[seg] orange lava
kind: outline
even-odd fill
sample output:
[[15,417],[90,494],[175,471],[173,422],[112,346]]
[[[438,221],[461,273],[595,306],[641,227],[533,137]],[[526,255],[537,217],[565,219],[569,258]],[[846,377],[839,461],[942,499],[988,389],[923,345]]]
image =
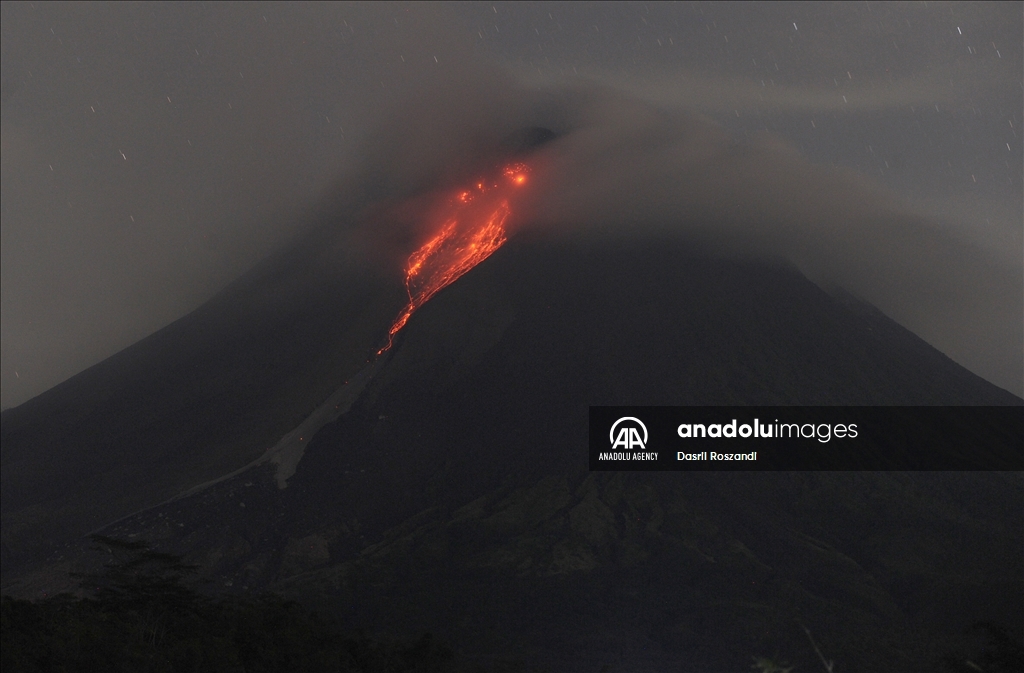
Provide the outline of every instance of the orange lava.
[[438,231],[408,258],[405,268],[405,283],[409,301],[394,321],[389,331],[388,342],[377,354],[385,352],[393,345],[394,337],[405,325],[413,313],[441,290],[452,283],[496,251],[508,239],[505,224],[511,212],[510,201],[515,191],[526,183],[528,170],[525,165],[516,163],[505,167],[500,178],[489,182],[478,181],[473,188],[460,190],[449,201],[449,211]]

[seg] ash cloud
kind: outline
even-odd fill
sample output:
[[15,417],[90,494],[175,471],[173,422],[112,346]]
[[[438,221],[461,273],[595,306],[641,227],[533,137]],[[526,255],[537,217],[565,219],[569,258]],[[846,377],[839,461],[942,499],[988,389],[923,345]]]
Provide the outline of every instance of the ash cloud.
[[713,123],[691,114],[655,107],[606,90],[586,94],[579,125],[550,152],[548,173],[535,206],[535,220],[550,227],[569,227],[600,232],[641,234],[650,229],[669,231],[733,254],[787,259],[824,288],[840,287],[866,300],[970,370],[1018,394],[1022,394],[1024,304],[1021,259],[1000,258],[964,236],[906,208],[895,195],[857,173],[814,165],[777,139],[767,137],[739,143]]
[[[483,69],[450,7],[410,4],[248,4],[60,5],[4,3],[2,9],[2,224],[0,388],[3,408],[17,405],[190,312],[267,255],[286,246],[315,220],[316,212],[339,204],[327,197],[337,185],[360,186],[362,182],[345,178],[368,170],[356,150],[392,108],[418,91],[426,98],[461,94],[456,82],[471,81]],[[422,147],[469,157],[472,149],[449,141],[466,136],[465,127],[449,138],[426,135],[416,140]],[[402,190],[399,164],[390,173]],[[402,157],[416,160],[415,142]]]
[[[700,113],[756,106],[763,88],[739,75],[663,65],[648,80],[591,69],[591,79],[542,77],[488,48],[476,14],[492,22],[497,8],[402,4],[76,6],[7,4],[3,8],[3,147],[2,382],[4,407],[20,403],[188,312],[314,221],[313,212],[335,217],[384,203],[390,216],[358,230],[396,271],[420,225],[415,201],[488,165],[505,135],[525,126],[547,126],[562,135],[535,155],[534,191],[519,213],[517,226],[540,228],[551,235],[644,236],[667,231],[727,254],[787,259],[824,287],[839,286],[867,300],[973,371],[1018,394],[1023,393],[1020,230],[1002,231],[1003,253],[907,206],[905,200],[860,174],[811,163],[782,141],[768,136],[739,139]],[[949,98],[945,70],[920,78],[905,70],[900,94],[856,80],[858,105],[911,105]],[[774,92],[770,102],[781,109],[814,110],[831,95],[809,85]],[[588,17],[580,16],[578,44],[567,40],[561,53],[597,49]],[[854,34],[832,59],[843,64],[860,39]],[[1020,60],[1002,42],[1001,68]],[[991,90],[1004,89],[1003,70],[994,71]],[[523,8],[557,18],[561,8]],[[338,242],[357,250],[351,229]],[[791,44],[789,33],[779,32],[778,45]],[[356,265],[367,247],[347,256]]]
[[[541,229],[557,236],[643,236],[671,234],[726,255],[788,261],[828,291],[839,288],[867,301],[970,370],[1019,395],[1024,387],[1024,304],[1021,261],[999,255],[957,230],[913,211],[900,197],[855,171],[815,165],[779,139],[768,135],[740,141],[710,119],[683,109],[652,103],[620,90],[596,83],[564,89],[534,90],[506,79],[502,88],[465,81],[458,110],[409,104],[416,114],[391,118],[388,128],[401,129],[375,164],[396,166],[395,183],[419,188],[431,184],[431,176],[456,174],[487,153],[482,149],[515,126],[548,125],[562,135],[535,155],[532,193],[516,220],[517,226]],[[453,155],[453,148],[472,146],[482,140],[464,159]],[[459,144],[445,140],[462,136]]]

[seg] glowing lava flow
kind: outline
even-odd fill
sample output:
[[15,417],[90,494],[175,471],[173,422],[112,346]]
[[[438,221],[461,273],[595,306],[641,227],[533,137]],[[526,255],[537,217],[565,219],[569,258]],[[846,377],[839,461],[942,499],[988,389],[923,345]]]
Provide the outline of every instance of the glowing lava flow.
[[405,325],[413,313],[438,292],[452,283],[496,251],[507,239],[505,224],[511,212],[509,201],[513,190],[526,183],[527,166],[513,163],[502,171],[502,179],[494,182],[478,182],[474,189],[458,191],[450,204],[455,212],[446,217],[439,231],[409,256],[405,269],[405,281],[409,302],[396,318],[389,331],[388,343],[378,351],[378,355],[391,348],[395,336]]

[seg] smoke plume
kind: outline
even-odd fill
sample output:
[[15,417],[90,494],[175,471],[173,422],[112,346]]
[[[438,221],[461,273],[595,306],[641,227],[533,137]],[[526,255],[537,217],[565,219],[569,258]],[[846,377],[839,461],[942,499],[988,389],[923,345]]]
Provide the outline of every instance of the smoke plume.
[[[1021,233],[1018,226],[979,241],[922,213],[866,176],[814,163],[776,137],[737,137],[704,114],[747,111],[766,104],[778,110],[879,110],[998,97],[1020,62],[1012,40],[999,39],[981,64],[923,72],[910,55],[896,81],[850,74],[846,82],[825,75],[854,57],[863,37],[876,36],[877,21],[850,16],[840,36],[811,14],[794,27],[786,17],[762,45],[751,31],[749,45],[774,53],[817,35],[792,57],[827,56],[800,85],[767,87],[741,73],[707,70],[714,57],[697,51],[652,69],[646,79],[597,67],[628,62],[627,54],[590,23],[588,7],[523,8],[551,21],[551,34],[575,21],[579,35],[559,38],[549,71],[577,72],[571,60],[593,52],[595,66],[565,77],[539,77],[515,43],[489,49],[498,35],[497,6],[397,4],[73,5],[5,4],[3,8],[3,142],[2,405],[18,404],[187,313],[264,257],[281,248],[317,218],[345,223],[353,213],[382,212],[339,238],[339,245],[378,247],[395,275],[425,232],[419,205],[497,162],[502,140],[523,127],[542,126],[560,134],[531,158],[531,195],[508,222],[554,236],[640,236],[673,234],[724,254],[787,260],[825,288],[840,287],[870,302],[969,369],[1018,394],[1023,393]],[[998,6],[969,7],[975,24],[999,29],[1007,23]],[[912,24],[945,36],[945,16],[921,10]],[[937,60],[922,36],[915,53],[923,64]],[[691,18],[699,33],[713,31],[696,7]]]
[[553,235],[642,236],[672,234],[720,254],[788,261],[825,289],[839,288],[870,303],[970,370],[1020,395],[1024,386],[1024,304],[1021,263],[999,257],[958,232],[909,209],[895,194],[853,171],[815,165],[779,139],[767,136],[739,141],[714,122],[686,109],[647,101],[601,83],[537,91],[504,76],[500,86],[469,77],[451,86],[453,106],[411,101],[387,121],[389,144],[375,146],[381,153],[367,158],[368,165],[393,167],[388,183],[412,190],[482,167],[501,136],[517,126],[547,125],[560,135],[531,158],[536,170],[529,205],[514,217],[518,227],[538,228]]

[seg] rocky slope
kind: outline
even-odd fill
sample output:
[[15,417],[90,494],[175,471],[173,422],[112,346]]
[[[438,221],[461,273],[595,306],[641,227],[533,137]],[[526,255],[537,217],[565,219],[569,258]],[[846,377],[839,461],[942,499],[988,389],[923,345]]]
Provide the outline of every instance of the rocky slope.
[[[845,670],[926,670],[973,620],[990,619],[1020,629],[1024,534],[1024,481],[1015,473],[673,473],[591,474],[587,472],[587,406],[612,404],[1019,405],[1021,400],[979,379],[876,311],[851,299],[827,294],[785,265],[713,258],[674,241],[553,241],[520,236],[416,312],[349,411],[314,435],[283,490],[269,462],[189,496],[136,514],[102,529],[109,536],[149,539],[202,565],[206,579],[225,591],[276,590],[342,616],[353,626],[396,633],[434,631],[475,657],[529,660],[559,670],[595,670],[604,665],[631,670],[744,670],[756,655],[779,656],[807,671],[818,665],[801,624],[810,628],[821,648]],[[7,584],[25,593],[55,590],[69,565],[86,563],[79,542],[54,546],[48,560]],[[327,338],[305,344],[305,362],[341,357]],[[383,315],[375,332],[365,325],[361,356],[374,347],[392,315]],[[333,325],[309,304],[310,324]],[[344,367],[325,368],[335,382]]]

